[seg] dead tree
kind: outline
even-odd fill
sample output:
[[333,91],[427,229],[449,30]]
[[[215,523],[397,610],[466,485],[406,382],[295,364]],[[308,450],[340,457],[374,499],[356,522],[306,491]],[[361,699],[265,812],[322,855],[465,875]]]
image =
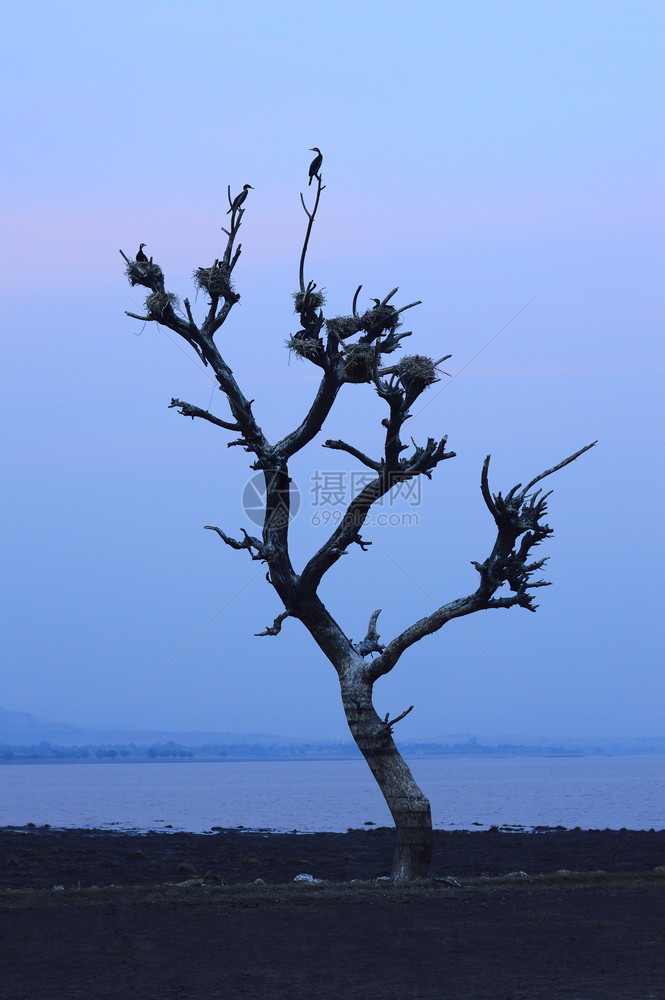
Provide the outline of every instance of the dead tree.
[[[206,316],[197,324],[187,297],[181,309],[177,297],[166,290],[163,270],[152,260],[125,258],[128,282],[148,288],[144,315],[126,313],[134,318],[163,325],[179,335],[211,370],[228,403],[231,418],[222,419],[209,411],[174,397],[169,404],[185,416],[203,419],[237,436],[227,444],[238,445],[255,457],[251,468],[262,472],[265,483],[265,512],[261,538],[243,532],[241,540],[229,536],[219,527],[209,525],[230,548],[245,549],[251,558],[267,564],[267,579],[278,595],[284,609],[260,635],[278,636],[286,617],[300,620],[338,674],[343,706],[351,734],[373,773],[394,819],[398,839],[391,873],[394,883],[427,876],[433,850],[430,806],[393,741],[393,728],[412,708],[392,719],[378,716],[372,701],[374,683],[393,669],[408,648],[454,619],[484,610],[520,607],[535,612],[534,591],[549,584],[537,576],[547,559],[533,556],[533,550],[553,533],[545,519],[548,495],[535,486],[588,450],[591,444],[505,494],[490,491],[488,455],[481,473],[481,493],[496,526],[496,540],[486,560],[473,563],[480,577],[475,591],[442,605],[383,644],[377,631],[378,610],[371,612],[366,636],[354,642],[322,602],[318,592],[322,579],[353,545],[365,552],[370,543],[360,535],[371,508],[395,486],[421,476],[430,477],[439,464],[454,457],[445,437],[406,445],[401,436],[413,404],[437,379],[437,361],[422,355],[409,355],[390,365],[384,362],[411,332],[400,332],[403,314],[418,302],[397,308],[391,304],[396,287],[367,310],[358,311],[359,286],[349,315],[324,318],[324,296],[313,281],[304,282],[308,244],[324,187],[320,174],[312,208],[300,196],[308,221],[299,265],[299,289],[293,298],[300,325],[287,342],[289,349],[322,371],[317,391],[302,423],[274,445],[269,442],[214,339],[239,298],[231,280],[242,249],[237,239],[245,209],[241,199],[229,200],[231,218],[222,257],[194,272],[195,283],[209,299]],[[306,564],[296,570],[289,555],[290,489],[289,460],[320,432],[342,387],[349,383],[370,385],[385,403],[383,452],[375,458],[342,440],[325,440],[324,447],[346,453],[374,473],[370,481],[354,496],[339,523]]]

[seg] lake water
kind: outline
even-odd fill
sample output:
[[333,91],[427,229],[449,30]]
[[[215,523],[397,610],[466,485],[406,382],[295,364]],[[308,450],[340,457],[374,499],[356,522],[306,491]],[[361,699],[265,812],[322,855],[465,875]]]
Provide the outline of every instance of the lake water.
[[[390,815],[363,760],[309,761],[25,764],[0,766],[0,825],[48,824],[60,827],[92,827],[118,829],[160,830],[170,825],[174,830],[205,831],[214,826],[264,828],[281,831],[344,831],[371,821],[378,825],[391,825]],[[434,826],[441,829],[477,829],[505,825],[648,829],[665,827],[665,756],[619,756],[613,757],[513,758],[439,758],[410,760],[413,773],[432,803]]]

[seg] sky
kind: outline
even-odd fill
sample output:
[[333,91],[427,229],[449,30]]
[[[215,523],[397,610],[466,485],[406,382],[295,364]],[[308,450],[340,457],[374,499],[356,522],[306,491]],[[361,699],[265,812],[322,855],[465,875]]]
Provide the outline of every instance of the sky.
[[[88,726],[276,733],[295,737],[348,739],[335,673],[298,622],[288,620],[277,638],[255,638],[281,609],[261,567],[201,528],[212,523],[235,535],[252,526],[241,506],[250,457],[227,445],[228,433],[167,408],[172,395],[227,415],[209,375],[169,331],[130,320],[123,311],[141,312],[142,292],[127,285],[118,248],[132,255],[141,241],[166,273],[168,290],[193,297],[192,271],[220,254],[227,194],[250,182],[235,284],[242,298],[217,340],[270,439],[298,425],[315,392],[317,370],[289,356],[283,341],[297,328],[292,311],[305,218],[299,203],[314,145],[323,149],[325,190],[308,257],[307,275],[326,290],[329,314],[349,312],[354,289],[362,282],[361,305],[399,285],[396,304],[423,300],[408,316],[406,352],[453,356],[408,428],[416,440],[445,434],[457,457],[389,512],[399,521],[365,531],[372,548],[350,552],[326,577],[321,596],[352,638],[360,639],[375,608],[384,642],[437,606],[476,588],[475,561],[490,554],[493,526],[478,489],[482,460],[492,453],[491,482],[497,491],[524,482],[592,440],[600,444],[551,480],[547,579],[535,616],[519,608],[468,617],[414,646],[374,691],[380,715],[415,707],[396,732],[403,740],[467,734],[663,736],[662,583],[663,408],[662,221],[663,4],[641,0],[413,2],[178,2],[26,2],[4,12],[3,107],[8,152],[2,165],[3,445],[3,708]],[[346,386],[325,430],[292,465],[302,504],[292,527],[293,560],[299,568],[326,536],[315,485],[335,472],[348,488],[355,462],[319,446],[326,437],[341,437],[377,454],[383,413],[370,386]]]

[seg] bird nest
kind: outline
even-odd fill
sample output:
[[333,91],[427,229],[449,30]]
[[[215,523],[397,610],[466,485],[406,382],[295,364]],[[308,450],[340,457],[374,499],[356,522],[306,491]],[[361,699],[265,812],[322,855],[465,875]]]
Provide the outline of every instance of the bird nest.
[[167,310],[176,308],[179,304],[178,296],[173,293],[160,291],[156,291],[146,297],[145,306],[150,316],[156,319],[163,317]]
[[329,333],[341,340],[347,339],[361,331],[362,327],[359,319],[351,315],[346,316],[339,316],[326,320],[326,326]]
[[405,390],[421,392],[429,386],[438,381],[436,369],[434,362],[431,358],[421,355],[409,355],[402,358],[400,362],[395,366],[394,373],[399,379]]
[[129,261],[126,266],[126,274],[131,286],[142,285],[151,289],[156,284],[163,283],[164,277],[162,270],[158,265],[151,262],[147,262],[143,263],[134,261]]
[[298,313],[312,313],[321,308],[325,302],[325,297],[323,293],[310,290],[303,292],[298,292],[293,294],[294,302],[294,311]]
[[226,299],[233,299],[235,302],[239,297],[234,291],[231,284],[228,268],[222,265],[216,265],[207,269],[202,267],[196,269],[193,274],[194,280],[197,286],[205,291],[213,297],[217,298],[222,297]]
[[292,336],[285,341],[285,345],[299,357],[305,359],[311,359],[320,352],[322,345],[319,339],[296,335]]
[[344,355],[344,376],[346,381],[355,383],[370,382],[373,377],[376,360],[376,352],[374,346],[367,344],[351,344],[346,349]]
[[396,309],[388,305],[380,305],[366,311],[358,320],[358,325],[370,338],[374,338],[385,332],[393,332],[400,324],[400,316]]

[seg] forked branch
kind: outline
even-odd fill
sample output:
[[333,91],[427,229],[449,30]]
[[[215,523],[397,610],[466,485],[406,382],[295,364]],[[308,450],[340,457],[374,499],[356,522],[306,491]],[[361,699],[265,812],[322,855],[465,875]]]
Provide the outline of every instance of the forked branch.
[[380,636],[376,629],[378,618],[382,609],[377,609],[370,617],[367,632],[364,638],[354,645],[356,650],[363,657],[373,652],[382,653],[385,647],[380,642]]
[[250,554],[252,559],[256,561],[266,561],[266,556],[263,543],[258,539],[248,534],[245,529],[241,529],[244,537],[241,542],[227,535],[218,526],[204,525],[205,530],[211,530],[217,533],[222,540],[229,546],[237,550],[241,550],[246,549]]
[[[497,536],[490,556],[482,563],[472,562],[481,577],[477,590],[463,598],[451,601],[407,628],[387,645],[383,653],[370,664],[366,664],[366,676],[372,681],[391,670],[406,649],[426,636],[436,632],[449,621],[482,610],[505,608],[520,606],[531,611],[536,611],[532,591],[550,585],[547,580],[533,579],[534,574],[541,570],[546,562],[545,557],[530,561],[530,551],[553,533],[552,528],[541,519],[547,514],[546,494],[541,497],[539,489],[530,495],[527,491],[531,486],[573,461],[594,446],[595,441],[532,480],[526,489],[519,492],[519,485],[513,488],[503,497],[501,493],[493,495],[489,489],[488,478],[489,457],[485,460],[481,476],[482,495],[497,525]],[[496,594],[506,584],[510,592],[502,595]]]

